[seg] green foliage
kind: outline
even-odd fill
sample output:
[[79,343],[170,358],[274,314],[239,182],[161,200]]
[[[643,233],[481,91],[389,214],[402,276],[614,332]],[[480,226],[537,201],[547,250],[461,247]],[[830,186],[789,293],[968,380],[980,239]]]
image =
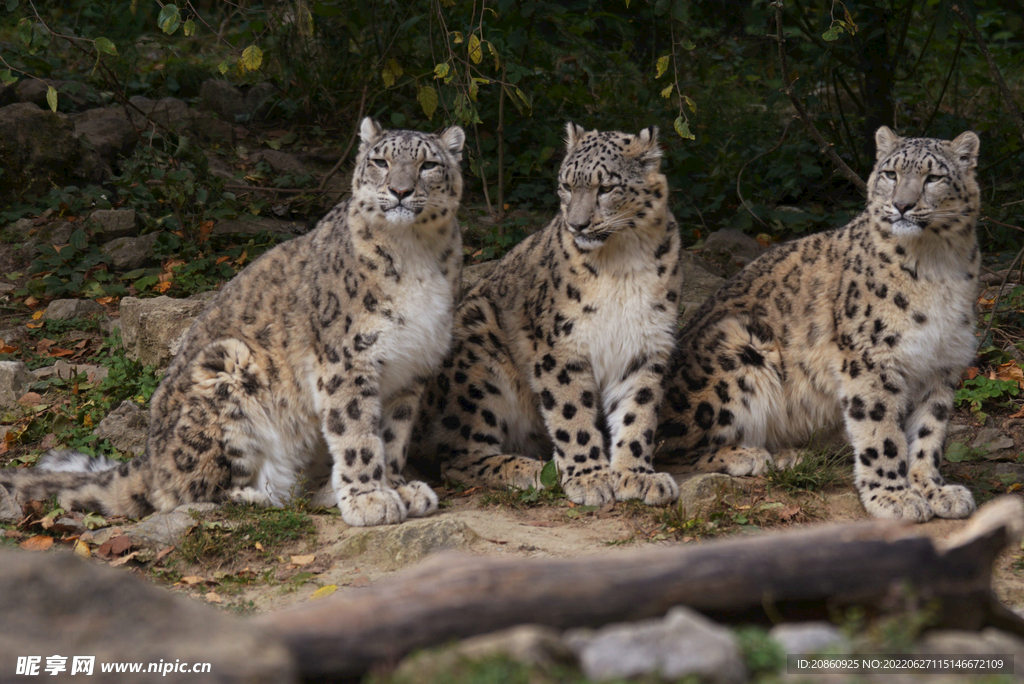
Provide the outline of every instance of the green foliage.
[[972,379],[964,380],[955,393],[956,406],[967,405],[977,420],[983,423],[987,417],[987,413],[982,409],[987,405],[1007,406],[1011,404],[1011,400],[1020,393],[1020,388],[1016,381],[991,379],[983,375],[979,375]]
[[848,482],[850,470],[848,448],[838,453],[827,449],[818,449],[804,452],[799,462],[791,467],[780,468],[772,464],[765,474],[765,479],[769,487],[778,487],[790,494],[801,492],[819,492],[840,486]]
[[192,513],[198,523],[178,546],[179,556],[187,562],[199,564],[209,567],[218,567],[240,561],[244,554],[256,555],[265,558],[272,558],[286,545],[313,538],[316,533],[315,525],[307,512],[300,507],[268,508],[251,505],[228,503],[212,514]]
[[786,668],[786,653],[783,647],[776,641],[770,637],[765,629],[752,626],[737,628],[735,634],[739,643],[742,656],[750,676],[755,679],[761,676],[779,674]]

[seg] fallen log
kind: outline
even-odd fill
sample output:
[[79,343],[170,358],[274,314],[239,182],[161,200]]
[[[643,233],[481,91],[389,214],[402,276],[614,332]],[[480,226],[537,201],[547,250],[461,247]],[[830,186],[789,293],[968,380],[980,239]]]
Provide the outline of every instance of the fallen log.
[[562,628],[593,626],[660,616],[676,605],[685,605],[715,617],[753,621],[767,616],[773,619],[821,618],[842,605],[883,603],[895,590],[910,588],[920,600],[941,602],[940,624],[974,630],[989,624],[1024,635],[1024,622],[999,604],[990,589],[992,564],[999,551],[1020,540],[1024,524],[1024,504],[1018,497],[1004,497],[985,506],[955,538],[938,547],[915,526],[893,520],[828,526],[671,548],[567,560],[481,558],[455,554],[438,556],[427,563],[361,592],[260,616],[254,621],[289,644],[305,676],[340,676],[361,674],[377,664],[393,663],[412,650],[526,623]]

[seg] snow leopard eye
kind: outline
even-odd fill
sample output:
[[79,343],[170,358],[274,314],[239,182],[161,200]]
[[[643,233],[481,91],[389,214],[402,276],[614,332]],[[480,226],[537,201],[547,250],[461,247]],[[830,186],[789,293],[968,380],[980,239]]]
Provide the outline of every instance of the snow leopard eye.
[[599,195],[606,195],[612,192],[617,186],[611,185],[603,185],[599,187]]
[[425,161],[421,164],[420,169],[422,171],[427,171],[435,168],[438,164],[437,162],[429,161]]
[[896,171],[887,170],[882,172],[882,175],[887,179],[891,180],[895,180],[897,176]]
[[569,184],[564,182],[559,185],[560,190],[569,193],[571,193],[571,188]]
[[373,164],[380,168],[387,168],[388,164],[387,160],[383,158],[372,158],[371,161]]
[[945,176],[933,174],[931,174],[926,177],[926,183],[936,183],[941,181],[945,179]]

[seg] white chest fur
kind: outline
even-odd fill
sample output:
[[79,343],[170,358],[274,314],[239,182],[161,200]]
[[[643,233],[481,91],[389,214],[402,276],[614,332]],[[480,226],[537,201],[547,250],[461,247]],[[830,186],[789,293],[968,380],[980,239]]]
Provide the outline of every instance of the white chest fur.
[[597,312],[584,315],[577,321],[572,338],[579,354],[589,359],[606,408],[612,404],[621,402],[630,391],[631,385],[621,379],[631,362],[639,357],[660,353],[668,353],[673,344],[674,311],[668,306],[655,310],[661,288],[656,274],[650,271],[639,271],[622,276],[599,278],[591,289],[583,294],[582,304],[593,306]]
[[395,265],[401,276],[390,306],[390,315],[381,331],[377,359],[381,365],[381,393],[383,402],[407,386],[417,377],[432,373],[440,364],[450,345],[454,304],[451,287],[433,255],[410,251],[397,256]]

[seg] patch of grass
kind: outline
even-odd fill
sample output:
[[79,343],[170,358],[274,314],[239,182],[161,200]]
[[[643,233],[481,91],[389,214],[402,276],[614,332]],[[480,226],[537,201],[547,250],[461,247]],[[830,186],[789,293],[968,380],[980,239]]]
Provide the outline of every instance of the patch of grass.
[[765,480],[769,487],[777,487],[789,494],[800,492],[819,492],[849,484],[850,477],[849,450],[848,447],[837,453],[824,449],[805,452],[800,462],[790,468],[781,468],[771,465],[765,475]]
[[284,508],[265,508],[252,505],[231,503],[224,506],[208,516],[194,513],[197,524],[181,542],[177,550],[182,560],[210,568],[239,565],[244,566],[247,559],[265,559],[274,557],[284,546],[314,538],[316,531],[313,521],[305,510],[296,506]]
[[723,487],[717,491],[714,499],[695,508],[688,508],[682,500],[652,512],[651,517],[658,530],[653,539],[678,538],[704,538],[743,532],[758,532],[800,520],[806,520],[809,516],[801,505],[776,500],[766,495],[763,489],[753,489],[749,491],[731,490]]
[[745,626],[735,630],[735,634],[739,643],[741,653],[751,679],[755,681],[758,677],[778,674],[783,671],[786,666],[786,654],[784,648],[776,641],[768,636],[768,632],[763,628],[751,626]]

